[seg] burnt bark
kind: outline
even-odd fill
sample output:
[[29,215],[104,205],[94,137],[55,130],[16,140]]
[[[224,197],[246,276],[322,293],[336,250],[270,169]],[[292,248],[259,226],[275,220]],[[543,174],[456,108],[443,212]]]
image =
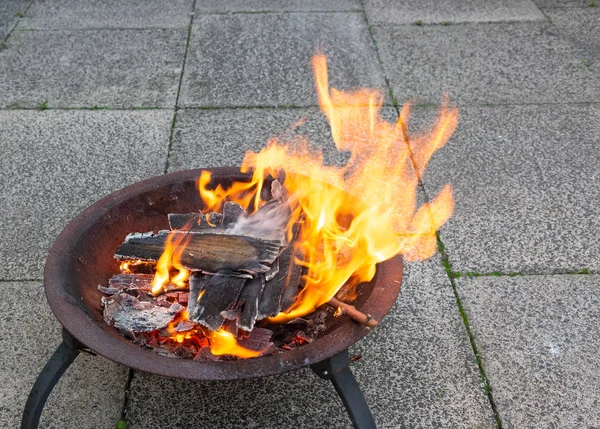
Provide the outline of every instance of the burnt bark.
[[191,311],[188,309],[190,321],[206,327],[214,331],[219,329],[223,325],[224,319],[221,313],[229,310],[236,301],[247,279],[238,277],[232,277],[223,272],[218,274],[206,276],[195,274],[190,277],[190,291],[198,291],[198,297]]
[[240,329],[248,332],[252,331],[257,320],[259,299],[265,284],[264,276],[260,274],[247,282],[241,292],[233,308],[232,309],[221,313],[227,320],[235,321],[237,329]]
[[[178,232],[170,232],[182,239],[189,240],[181,256],[181,263],[186,269],[215,273],[223,270],[255,273],[268,271],[270,266],[279,254],[280,241],[269,241],[241,235],[227,235],[210,233]],[[116,259],[136,259],[157,261],[163,253],[168,232],[162,231],[157,234],[130,234],[118,249],[115,255]]]

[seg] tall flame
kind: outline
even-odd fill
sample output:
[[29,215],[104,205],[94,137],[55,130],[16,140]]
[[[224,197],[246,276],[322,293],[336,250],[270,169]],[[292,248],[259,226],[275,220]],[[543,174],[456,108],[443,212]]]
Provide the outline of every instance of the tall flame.
[[[174,232],[170,232],[167,236],[165,243],[165,247],[156,265],[156,272],[153,279],[151,293],[156,295],[164,291],[167,285],[171,283],[180,288],[186,288],[189,275],[189,271],[183,267],[180,261],[183,252],[191,237],[186,234]],[[171,277],[171,268],[178,272],[176,276]]]
[[[306,267],[305,286],[290,309],[272,318],[272,323],[284,322],[310,313],[336,295],[354,296],[355,286],[374,277],[377,263],[402,253],[406,261],[426,259],[436,252],[436,232],[451,216],[454,204],[450,185],[446,185],[433,200],[417,207],[417,188],[427,163],[435,151],[443,147],[456,128],[459,112],[444,100],[437,120],[428,133],[417,137],[408,134],[410,104],[404,105],[396,123],[389,123],[380,116],[384,98],[382,91],[367,89],[342,91],[329,87],[327,62],[325,55],[314,55],[312,63],[320,109],[330,124],[332,138],[338,150],[351,152],[348,163],[342,167],[324,165],[322,152],[311,147],[306,138],[297,137],[287,144],[274,137],[260,153],[246,152],[241,171],[253,173],[250,182],[235,182],[229,189],[219,185],[212,189],[210,173],[204,171],[198,180],[198,188],[206,211],[219,211],[225,200],[235,201],[251,212],[256,211],[264,202],[261,197],[265,180],[269,175],[281,179],[289,194],[292,213],[287,230],[289,237],[295,224],[300,223],[299,235],[294,244],[296,255],[303,255],[296,263]],[[169,269],[176,268],[182,274],[183,268],[177,265],[177,250],[186,246],[169,235],[165,252],[159,261],[155,288],[158,293],[169,278]],[[234,336],[226,331],[221,330],[210,334],[212,354],[236,354],[242,357],[252,357],[239,349]]]

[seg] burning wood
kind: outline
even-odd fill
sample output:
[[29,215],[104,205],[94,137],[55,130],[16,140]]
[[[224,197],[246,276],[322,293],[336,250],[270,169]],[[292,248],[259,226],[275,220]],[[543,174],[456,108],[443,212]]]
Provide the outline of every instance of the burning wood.
[[150,233],[138,234],[130,234],[118,249],[115,255],[116,259],[139,259],[149,261],[158,261],[164,250],[168,234],[172,234],[176,240],[186,241],[185,249],[181,256],[181,263],[185,268],[210,273],[215,273],[226,270],[233,272],[265,272],[269,270],[269,265],[273,263],[279,252],[280,242],[263,240],[248,236],[206,233],[167,231],[162,231],[157,234]]
[[99,290],[107,295],[104,311],[107,322],[136,337],[136,341],[165,354],[198,359],[250,358],[299,346],[311,341],[324,327],[333,312],[322,309],[331,307],[370,328],[378,324],[371,316],[332,296],[356,296],[358,284],[374,279],[377,264],[401,253],[408,260],[426,259],[436,252],[436,231],[451,215],[453,207],[451,187],[446,186],[434,200],[417,208],[417,187],[427,162],[434,152],[443,146],[456,127],[457,111],[444,104],[437,122],[428,135],[409,141],[407,128],[409,107],[403,108],[397,123],[389,123],[379,116],[384,96],[376,90],[361,89],[350,92],[329,89],[325,57],[317,54],[312,60],[320,108],[329,121],[333,140],[337,148],[351,153],[348,164],[340,167],[323,165],[323,156],[317,153],[303,140],[295,140],[296,145],[284,145],[275,137],[261,153],[247,152],[241,167],[241,172],[251,172],[246,180],[214,184],[209,171],[202,172],[197,182],[204,212],[168,214],[170,231],[130,234],[116,252],[116,259],[144,261],[154,264],[152,272],[124,271]]

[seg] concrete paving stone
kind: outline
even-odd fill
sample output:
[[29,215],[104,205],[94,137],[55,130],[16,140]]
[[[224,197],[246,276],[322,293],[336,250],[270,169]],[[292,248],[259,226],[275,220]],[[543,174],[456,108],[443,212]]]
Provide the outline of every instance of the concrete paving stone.
[[399,2],[391,0],[366,0],[365,9],[370,23],[374,25],[397,24],[412,24],[419,21],[425,24],[450,22],[454,23],[465,22],[527,21],[544,20],[544,16],[531,0],[506,0],[491,2],[483,0],[447,0],[439,1],[431,0],[416,2]]
[[0,279],[22,279],[41,278],[44,260],[52,242],[70,220],[90,204],[111,192],[143,179],[164,173],[172,116],[170,111],[47,111],[0,111],[0,131],[3,143],[3,154],[0,158],[0,189],[1,195],[0,216],[2,220],[0,246]]
[[[437,257],[431,261],[408,265],[399,299],[391,312],[375,331],[351,350],[352,354],[360,353],[363,357],[352,366],[380,428],[415,427],[488,428],[496,427],[481,383],[474,357],[455,304],[454,296],[447,277]],[[196,427],[257,428],[329,428],[333,427],[350,428],[351,424],[332,386],[306,369],[275,377],[233,382],[189,383],[136,372],[131,387],[127,412],[128,428],[152,428],[187,427],[193,423]]]
[[127,107],[174,107],[186,42],[186,29],[172,30],[101,30],[79,31],[14,31],[8,42],[8,48],[0,51],[0,107],[36,107],[46,100],[49,107],[90,107],[94,106]]
[[359,0],[303,0],[238,0],[225,2],[218,0],[197,0],[195,11],[196,14],[208,13],[251,12],[292,12],[299,11],[304,12],[327,11],[362,11],[362,7]]
[[0,43],[9,34],[19,19],[18,13],[24,13],[31,0],[3,0],[0,4]]
[[166,2],[159,0],[149,0],[142,2],[131,0],[104,0],[93,2],[81,2],[74,0],[38,0],[33,4],[26,17],[19,25],[19,29],[77,29],[100,28],[187,28],[190,24],[193,0],[174,0]]
[[320,48],[328,57],[330,82],[335,88],[346,89],[362,86],[366,87],[385,88],[385,80],[362,13],[286,13],[282,14],[221,14],[197,16],[194,22],[181,92],[180,103],[183,107],[198,106],[302,106],[317,105],[310,61],[313,54]]
[[[455,271],[551,273],[585,269],[600,270],[600,243],[597,239],[600,229],[600,174],[598,167],[600,163],[598,127],[600,120],[600,106],[593,105],[551,105],[462,107],[457,131],[446,146],[434,155],[422,179],[430,198],[447,183],[453,184],[456,212],[440,232]],[[415,112],[415,117],[424,118],[425,114]],[[435,117],[433,109],[423,109]]]
[[[37,283],[29,282],[2,282],[0,286],[0,327],[3,333],[0,339],[2,358],[0,362],[0,377],[2,381],[0,388],[0,426],[4,428],[14,428],[19,427],[26,400],[32,386],[39,373],[61,341],[61,327],[52,314],[46,302],[43,287]],[[102,358],[81,354],[62,377],[50,396],[41,417],[40,428],[74,428],[113,429],[120,418],[127,378],[127,369]]]
[[465,24],[445,26],[395,26],[375,27],[375,38],[384,66],[385,71],[395,95],[399,100],[412,99],[427,103],[438,103],[447,91],[451,99],[459,104],[518,103],[554,103],[596,101],[600,100],[600,81],[592,70],[586,66],[570,43],[561,37],[558,30],[549,23],[494,23],[490,24]]
[[589,7],[587,8],[553,8],[543,10],[546,14],[563,35],[565,35],[574,45],[582,50],[582,55],[589,61],[588,56],[596,59],[596,65],[600,59],[600,33],[597,28],[600,28],[600,7]]
[[598,389],[600,382],[600,338],[597,333],[600,322],[600,275],[562,275],[558,276],[484,277],[457,280],[458,289],[472,328],[504,428],[560,428],[571,429],[600,427],[600,393]]
[[[169,162],[169,171],[203,167],[241,165],[245,153],[249,150],[259,152],[273,136],[280,136],[281,142],[300,135],[307,136],[312,146],[323,151],[325,164],[343,165],[349,160],[348,152],[338,152],[332,139],[328,123],[318,108],[281,109],[271,108],[256,108],[254,109],[218,109],[214,110],[194,109],[183,109],[178,112],[173,142]],[[398,117],[393,107],[384,107],[382,114],[386,119],[393,122]],[[292,130],[293,126],[304,118],[307,121]]]

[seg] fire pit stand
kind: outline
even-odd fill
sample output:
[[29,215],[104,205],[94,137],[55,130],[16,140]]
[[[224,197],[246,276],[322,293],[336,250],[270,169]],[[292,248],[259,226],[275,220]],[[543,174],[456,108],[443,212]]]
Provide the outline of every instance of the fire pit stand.
[[[287,351],[255,358],[213,362],[170,358],[142,348],[121,335],[104,321],[98,284],[105,284],[118,270],[119,264],[114,258],[114,251],[122,242],[123,237],[135,230],[156,231],[168,229],[167,214],[172,213],[189,213],[203,207],[195,182],[204,170],[211,173],[211,186],[230,187],[234,182],[250,180],[250,175],[233,166],[220,168],[187,170],[147,179],[111,194],[86,209],[67,226],[55,241],[49,253],[44,270],[44,288],[49,305],[63,328],[63,341],[47,363],[33,386],[23,413],[22,429],[37,428],[44,405],[54,386],[80,352],[91,352],[132,369],[168,377],[196,381],[240,380],[275,375],[309,366],[321,377],[331,381],[346,407],[355,428],[365,429],[376,427],[373,418],[363,395],[349,368],[348,348],[369,333],[369,329],[344,315],[331,321],[326,330],[311,342]],[[400,291],[403,269],[403,258],[399,255],[378,264],[374,279],[358,286],[356,299],[352,304],[359,310],[381,321],[392,307]]]
[[[63,328],[63,341],[46,364],[36,380],[26,403],[22,418],[21,429],[37,429],[44,405],[52,390],[66,370],[73,362],[81,351],[95,354],[88,350]],[[361,390],[349,367],[350,361],[348,351],[345,350],[321,362],[311,365],[311,369],[320,377],[332,382],[346,409],[355,429],[371,429],[376,427],[372,414]]]

